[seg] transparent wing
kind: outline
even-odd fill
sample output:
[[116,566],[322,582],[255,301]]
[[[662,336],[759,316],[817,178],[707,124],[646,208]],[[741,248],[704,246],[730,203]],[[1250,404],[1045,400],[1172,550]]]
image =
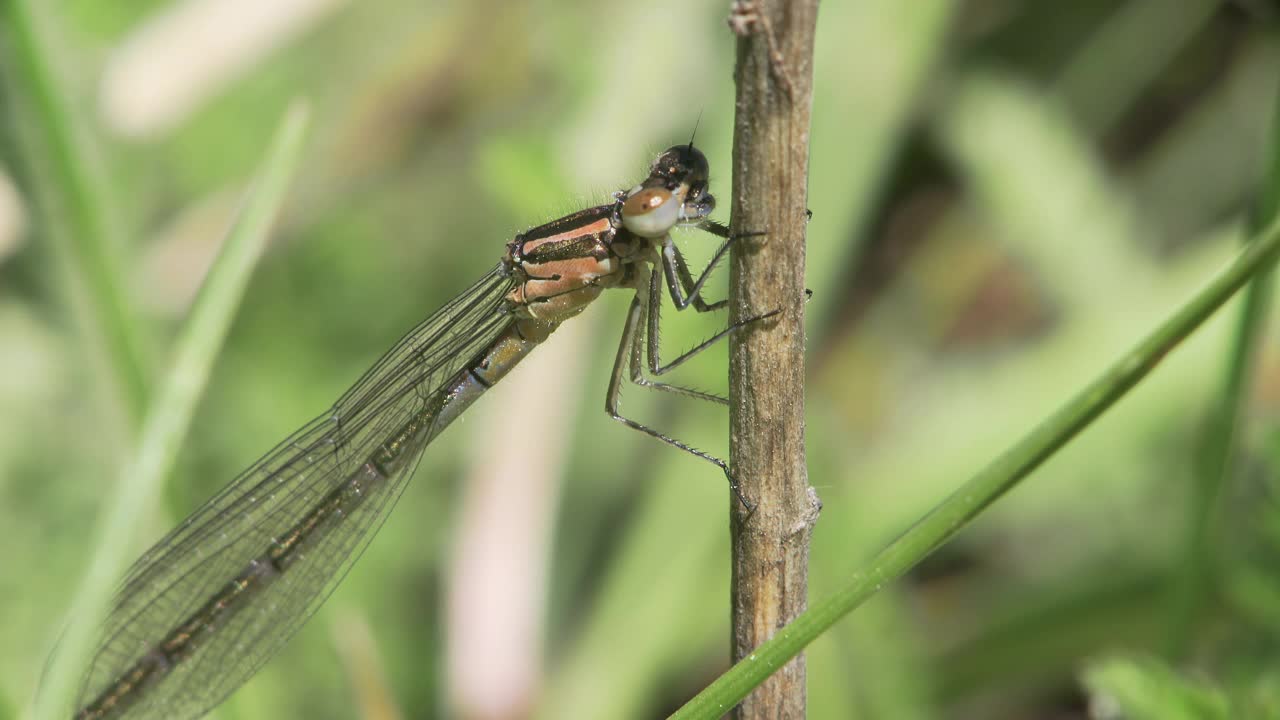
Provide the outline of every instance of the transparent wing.
[[[116,597],[79,698],[80,707],[92,703],[188,620],[207,612],[209,602],[269,551],[277,539],[305,521],[321,501],[363,469],[377,448],[412,418],[433,408],[453,377],[485,350],[511,321],[501,302],[511,285],[499,266],[401,339],[328,412],[305,425],[247,469],[134,563]],[[126,712],[111,717],[172,719],[198,717],[223,700],[276,653],[337,585],[386,517],[413,471],[422,450],[441,428],[434,425],[417,436],[385,479],[313,533],[283,572],[261,587],[192,646],[191,653],[130,694]]]

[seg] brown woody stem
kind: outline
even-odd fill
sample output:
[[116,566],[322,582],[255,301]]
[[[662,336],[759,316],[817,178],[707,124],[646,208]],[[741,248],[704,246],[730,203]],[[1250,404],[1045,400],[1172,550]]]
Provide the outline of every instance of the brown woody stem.
[[[733,160],[732,226],[737,235],[762,230],[766,236],[736,243],[731,256],[731,321],[781,309],[781,313],[735,334],[730,348],[731,467],[753,512],[733,501],[732,647],[736,663],[806,608],[809,541],[820,505],[807,480],[804,438],[804,280],[809,128],[811,103],[813,39],[817,12],[817,0],[756,0],[735,3],[730,25],[739,36],[736,72],[737,98]],[[801,718],[805,716],[805,664],[801,654],[752,692],[735,711],[738,718]]]

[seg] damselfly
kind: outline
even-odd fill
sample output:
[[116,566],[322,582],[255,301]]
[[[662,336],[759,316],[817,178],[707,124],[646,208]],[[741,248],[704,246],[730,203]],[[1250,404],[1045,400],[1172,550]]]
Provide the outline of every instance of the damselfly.
[[[618,399],[624,376],[640,385],[724,403],[724,398],[651,380],[676,366],[739,327],[774,313],[739,321],[665,365],[659,358],[659,311],[663,280],[676,308],[711,312],[728,301],[708,303],[701,297],[704,284],[733,241],[727,227],[708,218],[716,203],[708,190],[708,163],[692,143],[669,148],[655,159],[644,182],[614,195],[613,202],[574,213],[514,236],[498,266],[403,337],[329,411],[302,427],[246,470],[133,564],[114,601],[80,694],[78,719],[198,717],[219,703],[271,658],[330,594],[389,513],[425,447],[455,418],[565,321],[578,314],[608,287],[634,290],[606,395],[606,410],[612,418],[719,466],[744,504],[725,462],[618,413]],[[677,226],[699,228],[724,240],[696,280],[669,234]]]

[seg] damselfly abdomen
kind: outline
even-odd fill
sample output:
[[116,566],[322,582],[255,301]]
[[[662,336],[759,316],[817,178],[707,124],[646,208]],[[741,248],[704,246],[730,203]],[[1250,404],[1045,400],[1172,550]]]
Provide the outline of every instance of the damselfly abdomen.
[[[617,413],[623,374],[636,383],[706,399],[723,398],[652,381],[643,374],[660,375],[744,323],[732,326],[664,366],[658,358],[658,308],[663,280],[677,307],[708,311],[725,305],[702,300],[703,284],[732,241],[727,228],[708,219],[716,203],[708,191],[708,161],[691,143],[660,153],[643,183],[615,195],[611,203],[583,210],[522,233],[510,241],[500,264],[401,339],[328,412],[310,422],[257,461],[138,560],[116,596],[81,691],[77,718],[192,718],[207,712],[255,673],[324,601],[386,517],[424,450],[436,435],[566,320],[576,315],[608,287],[634,290],[606,398],[606,411],[615,419],[719,465],[728,474],[726,463]],[[669,234],[677,226],[698,227],[725,240],[696,281]]]

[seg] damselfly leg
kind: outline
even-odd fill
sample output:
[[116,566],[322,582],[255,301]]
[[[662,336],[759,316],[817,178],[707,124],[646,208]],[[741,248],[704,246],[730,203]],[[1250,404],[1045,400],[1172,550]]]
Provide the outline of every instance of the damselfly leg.
[[[628,312],[611,376],[606,398],[606,410],[613,419],[716,465],[723,471],[736,498],[750,512],[755,508],[742,494],[727,462],[648,426],[621,415],[618,410],[624,365],[628,368],[629,379],[636,385],[727,405],[727,399],[721,396],[685,387],[656,382],[644,377],[642,370],[642,355],[646,360],[651,375],[659,376],[677,367],[738,329],[779,314],[780,309],[746,318],[733,323],[664,365],[660,359],[660,316],[662,296],[658,270],[651,269],[647,282],[641,280]],[[727,299],[708,304],[701,296],[702,287],[735,238],[725,229],[725,240],[695,283],[683,258],[669,239],[663,248],[661,261],[672,300],[678,311],[692,306],[697,312],[707,312],[722,308],[727,304]],[[679,293],[683,284],[684,294]]]
[[731,246],[735,241],[747,238],[765,236],[763,231],[746,232],[733,235],[727,226],[709,219],[703,221],[694,227],[724,239],[724,240],[695,282],[683,256],[668,236],[663,249],[663,269],[671,297],[678,310],[683,310],[692,303],[698,312],[708,312],[723,308],[727,303],[727,298],[713,303],[707,303],[701,295],[702,288]]
[[648,426],[621,415],[618,406],[625,365],[638,363],[642,346],[641,330],[646,309],[646,299],[641,296],[647,294],[647,283],[643,292],[638,290],[630,305],[612,372],[606,396],[605,408],[610,417],[633,429],[643,432],[670,445],[714,464],[720,468],[728,478],[731,490],[739,501],[750,511],[755,507],[741,495],[739,487],[730,470],[727,462]]
[[[763,236],[764,232],[752,232],[731,236],[727,227],[713,221],[706,221],[696,227],[725,239],[695,282],[687,264],[679,250],[668,238],[662,250],[662,263],[669,294],[677,310],[683,310],[691,306],[699,313],[719,310],[727,305],[727,298],[708,304],[701,295],[703,286],[733,242],[743,238]],[[661,295],[656,271],[650,278],[647,342],[647,354],[648,368],[651,375],[660,376],[675,368],[739,328],[774,315],[777,311],[762,314],[736,322],[685,352],[669,363],[663,364],[660,359],[660,327]],[[727,399],[721,396],[672,385],[650,381],[641,375],[638,359],[632,365],[631,379],[636,384],[716,402],[727,405]]]

